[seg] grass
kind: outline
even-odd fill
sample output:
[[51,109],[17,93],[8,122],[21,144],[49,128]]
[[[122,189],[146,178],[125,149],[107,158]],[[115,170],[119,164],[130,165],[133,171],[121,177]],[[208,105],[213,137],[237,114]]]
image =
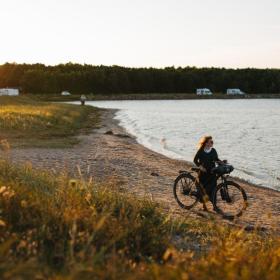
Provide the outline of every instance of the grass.
[[99,113],[98,109],[88,106],[77,106],[68,104],[41,102],[33,98],[23,97],[0,97],[0,134],[2,139],[6,139],[15,146],[52,147],[66,147],[77,143],[78,141],[75,135],[80,131],[86,132],[98,125],[99,119]]
[[190,218],[175,220],[162,212],[159,206],[148,200],[139,200],[132,196],[118,192],[113,181],[102,185],[95,185],[93,179],[73,178],[69,177],[66,171],[55,177],[48,173],[34,170],[29,166],[17,167],[6,161],[0,161],[0,279],[7,279],[280,279],[280,243],[279,236],[264,234],[260,235],[256,232],[248,233],[241,229],[236,229],[217,224],[215,221],[197,220]]

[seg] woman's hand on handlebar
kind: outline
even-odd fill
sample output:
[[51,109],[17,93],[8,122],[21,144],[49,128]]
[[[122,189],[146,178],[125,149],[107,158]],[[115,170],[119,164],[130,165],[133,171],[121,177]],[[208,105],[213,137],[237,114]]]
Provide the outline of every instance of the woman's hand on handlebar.
[[220,160],[216,161],[218,164],[227,164],[229,162],[226,160]]

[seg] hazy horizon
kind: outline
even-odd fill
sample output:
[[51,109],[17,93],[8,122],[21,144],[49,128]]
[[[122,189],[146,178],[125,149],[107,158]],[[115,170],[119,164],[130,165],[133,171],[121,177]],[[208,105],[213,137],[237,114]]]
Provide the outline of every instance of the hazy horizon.
[[280,67],[235,67],[211,66],[203,66],[187,65],[179,66],[181,65],[176,66],[172,65],[154,66],[128,66],[124,65],[108,64],[93,64],[84,62],[84,63],[70,61],[66,62],[56,63],[52,64],[48,64],[40,62],[30,62],[32,63],[26,62],[6,61],[7,62],[0,63],[0,66],[7,64],[14,64],[18,65],[25,64],[41,64],[47,66],[55,67],[56,66],[70,64],[87,65],[97,67],[102,67],[100,66],[109,67],[114,67],[131,68],[136,69],[145,68],[149,69],[150,68],[158,69],[162,69],[174,67],[175,69],[182,68],[198,68],[196,69],[209,68],[233,70],[254,69],[261,70],[265,69],[272,70],[280,70]]
[[173,67],[189,67],[250,68],[280,68],[280,19],[278,15],[280,8],[280,1],[274,0],[237,0],[233,1],[227,0],[149,0],[136,1],[122,0],[118,1],[108,0],[100,1],[78,0],[62,0],[58,1],[50,0],[0,1],[2,14],[0,18],[2,41],[0,45],[0,65],[7,62],[26,63],[42,63],[48,65],[55,65],[69,62],[83,64],[131,67],[152,67],[156,68]]

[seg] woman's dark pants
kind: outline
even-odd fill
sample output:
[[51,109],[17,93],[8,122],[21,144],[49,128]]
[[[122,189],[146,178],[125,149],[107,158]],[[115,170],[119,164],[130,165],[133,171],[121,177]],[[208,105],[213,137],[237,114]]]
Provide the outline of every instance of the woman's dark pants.
[[212,202],[212,199],[213,191],[217,184],[217,180],[216,175],[209,172],[200,172],[199,175],[199,180],[200,182],[203,186],[211,202]]

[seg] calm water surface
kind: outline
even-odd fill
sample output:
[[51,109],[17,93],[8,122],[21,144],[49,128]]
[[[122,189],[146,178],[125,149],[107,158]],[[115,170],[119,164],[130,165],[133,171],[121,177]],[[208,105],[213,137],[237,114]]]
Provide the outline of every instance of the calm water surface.
[[149,101],[102,101],[88,102],[88,104],[99,107],[120,109],[116,116],[122,126],[130,133],[137,137],[138,142],[155,151],[174,158],[192,161],[195,153],[197,144],[202,135],[212,135],[214,139],[214,145],[221,159],[226,159],[236,168],[232,175],[249,181],[256,184],[280,190],[280,99],[259,99],[247,100],[171,100]]

